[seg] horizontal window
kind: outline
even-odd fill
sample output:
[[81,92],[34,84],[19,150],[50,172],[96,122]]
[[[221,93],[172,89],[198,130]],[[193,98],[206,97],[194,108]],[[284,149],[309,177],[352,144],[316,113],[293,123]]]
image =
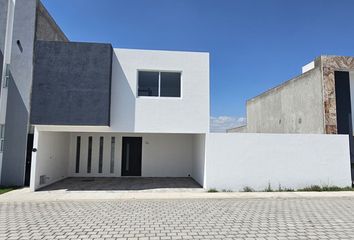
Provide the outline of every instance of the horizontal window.
[[143,71],[138,71],[138,96],[143,96],[166,97],[181,97],[181,72],[165,72]]

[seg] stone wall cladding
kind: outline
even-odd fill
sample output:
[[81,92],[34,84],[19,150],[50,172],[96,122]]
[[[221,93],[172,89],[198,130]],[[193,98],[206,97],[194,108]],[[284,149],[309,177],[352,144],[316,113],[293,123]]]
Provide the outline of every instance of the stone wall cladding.
[[334,56],[321,56],[321,65],[323,72],[323,90],[324,112],[325,128],[326,134],[337,134],[336,104],[335,88],[335,84],[334,71],[347,71],[354,70],[354,57]]

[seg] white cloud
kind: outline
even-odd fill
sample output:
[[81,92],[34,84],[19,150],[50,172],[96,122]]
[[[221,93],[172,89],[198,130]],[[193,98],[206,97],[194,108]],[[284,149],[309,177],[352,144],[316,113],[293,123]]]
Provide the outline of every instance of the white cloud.
[[244,117],[224,116],[220,116],[216,117],[211,117],[210,120],[210,128],[211,132],[225,132],[227,129],[244,125],[246,124],[246,118]]

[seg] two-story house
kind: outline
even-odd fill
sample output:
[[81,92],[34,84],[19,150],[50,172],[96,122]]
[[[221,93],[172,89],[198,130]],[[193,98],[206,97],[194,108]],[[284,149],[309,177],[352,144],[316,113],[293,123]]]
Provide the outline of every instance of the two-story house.
[[[296,188],[325,183],[341,186],[346,186],[351,184],[348,140],[346,136],[314,135],[220,134],[209,133],[210,102],[209,81],[209,52],[195,52],[140,50],[113,48],[111,44],[97,43],[70,42],[46,10],[39,0],[0,0],[0,59],[2,64],[0,102],[0,185],[30,185],[31,190],[36,190],[69,177],[124,177],[191,177],[204,188],[240,190],[246,185],[261,190],[270,185]],[[316,142],[316,152],[309,143]]]

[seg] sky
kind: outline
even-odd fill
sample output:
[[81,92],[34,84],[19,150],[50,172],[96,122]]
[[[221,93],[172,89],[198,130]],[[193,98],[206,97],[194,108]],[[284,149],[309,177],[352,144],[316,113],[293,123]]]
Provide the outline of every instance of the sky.
[[193,51],[210,52],[211,127],[214,132],[245,123],[246,109],[245,104],[247,100],[301,73],[301,67],[321,55],[337,55],[354,56],[354,0],[41,0],[47,9],[71,41],[104,42],[111,43],[113,47],[124,48]]

